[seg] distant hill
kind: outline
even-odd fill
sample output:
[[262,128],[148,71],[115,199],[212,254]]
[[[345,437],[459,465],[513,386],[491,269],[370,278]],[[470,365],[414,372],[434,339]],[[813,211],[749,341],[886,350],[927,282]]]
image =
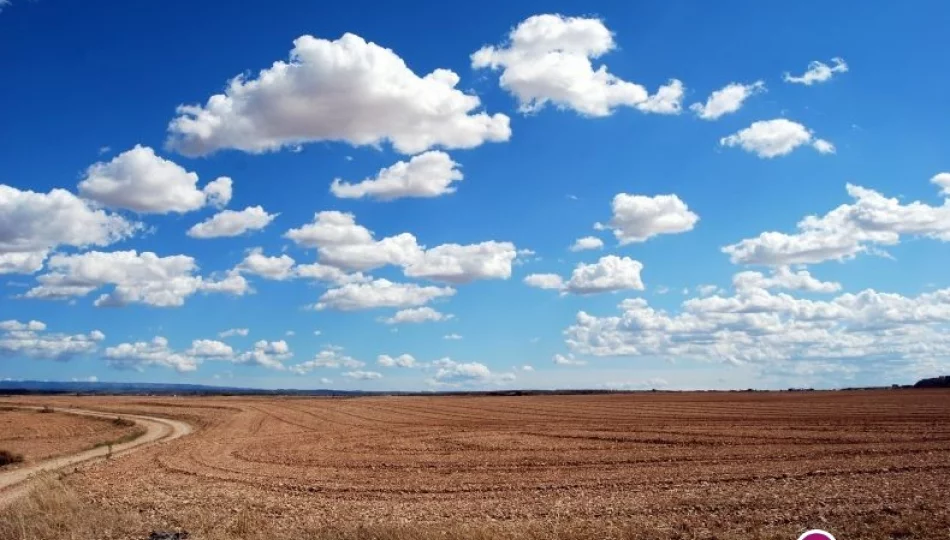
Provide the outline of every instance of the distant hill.
[[236,387],[225,387],[190,384],[140,383],[94,382],[21,381],[0,381],[0,393],[9,394],[76,394],[143,395],[295,395],[322,396],[345,395],[363,395],[365,392],[322,389],[305,390],[289,389],[267,390]]
[[923,379],[914,384],[914,388],[950,388],[950,375],[945,375],[945,376]]

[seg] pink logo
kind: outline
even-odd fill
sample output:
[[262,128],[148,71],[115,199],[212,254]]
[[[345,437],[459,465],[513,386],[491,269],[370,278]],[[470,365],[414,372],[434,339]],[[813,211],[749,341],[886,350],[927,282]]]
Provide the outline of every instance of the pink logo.
[[815,529],[807,531],[797,538],[800,540],[835,540],[834,536],[827,532],[822,530]]

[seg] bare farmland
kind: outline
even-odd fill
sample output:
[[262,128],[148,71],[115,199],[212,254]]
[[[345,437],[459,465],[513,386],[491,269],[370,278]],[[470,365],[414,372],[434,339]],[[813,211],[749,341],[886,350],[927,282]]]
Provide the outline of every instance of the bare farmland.
[[133,426],[117,424],[109,419],[86,417],[57,412],[43,413],[33,410],[6,408],[0,406],[0,448],[23,456],[26,463],[39,461],[50,457],[74,453],[105,442],[117,440],[132,434],[136,431]]
[[82,501],[134,518],[131,530],[114,530],[115,537],[143,537],[143,531],[162,528],[188,529],[194,538],[464,538],[468,537],[519,538],[794,538],[806,528],[822,527],[843,538],[946,538],[950,532],[950,391],[903,391],[768,393],[653,393],[618,395],[503,397],[409,397],[338,399],[250,398],[60,398],[57,404],[183,418],[198,428],[193,435],[110,461],[91,465],[68,477],[67,483]]

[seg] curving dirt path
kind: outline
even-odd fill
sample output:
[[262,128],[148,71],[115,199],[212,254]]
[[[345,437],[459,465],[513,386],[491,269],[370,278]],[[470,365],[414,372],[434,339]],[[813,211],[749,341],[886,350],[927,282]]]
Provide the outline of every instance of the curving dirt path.
[[[139,426],[145,428],[146,432],[138,438],[129,442],[113,446],[112,453],[114,457],[129,453],[146,445],[173,440],[192,432],[192,427],[185,422],[168,419],[138,415],[120,414],[68,408],[54,408],[56,412],[86,416],[113,418],[117,416],[135,421]],[[107,457],[109,451],[108,447],[99,447],[70,455],[53,458],[34,464],[0,473],[0,508],[28,492],[30,487],[29,479],[42,472],[53,471],[94,459]],[[25,409],[39,409],[39,407],[21,407]]]

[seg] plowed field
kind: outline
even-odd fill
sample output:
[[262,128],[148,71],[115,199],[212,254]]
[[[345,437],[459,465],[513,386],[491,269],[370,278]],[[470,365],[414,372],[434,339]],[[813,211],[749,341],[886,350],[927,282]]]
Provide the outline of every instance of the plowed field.
[[34,410],[10,409],[0,406],[0,449],[4,449],[23,456],[26,463],[36,462],[50,457],[69,454],[81,451],[103,442],[116,440],[134,431],[135,427],[115,425],[108,419],[86,417],[57,412],[49,413],[40,413]]
[[593,537],[619,536],[620,529],[634,529],[644,538],[794,538],[807,528],[825,528],[842,538],[949,538],[950,530],[950,391],[899,391],[767,393],[651,393],[616,395],[503,397],[393,397],[340,399],[200,398],[63,398],[59,404],[183,418],[195,424],[196,434],[80,471],[68,481],[84,498],[140,514],[144,528],[173,526],[199,532],[247,526],[248,515],[273,538],[348,525],[422,527],[434,530],[485,524],[503,538],[522,530],[585,530]]

